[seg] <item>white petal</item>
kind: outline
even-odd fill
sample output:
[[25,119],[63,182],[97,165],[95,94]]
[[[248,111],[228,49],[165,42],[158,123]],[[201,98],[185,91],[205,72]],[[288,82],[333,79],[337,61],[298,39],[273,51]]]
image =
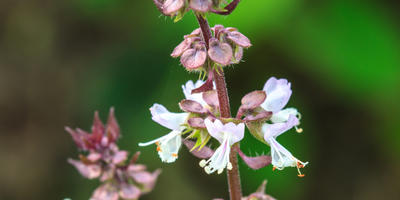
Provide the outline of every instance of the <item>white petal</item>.
[[265,101],[261,106],[263,108],[268,111],[276,112],[281,110],[287,103],[288,102],[292,92],[290,86],[291,88],[291,84],[285,79],[281,79],[277,80],[275,77],[271,77],[266,83],[263,90],[267,93],[267,97]]
[[187,100],[192,100],[197,102],[204,106],[207,103],[203,100],[202,95],[202,93],[198,93],[192,94],[192,90],[197,88],[203,85],[204,83],[205,82],[201,80],[197,80],[194,84],[192,80],[190,80],[184,85],[182,85],[183,92]]
[[285,109],[273,114],[271,118],[271,121],[274,123],[280,123],[288,121],[290,115],[297,116],[298,114],[298,113],[297,109],[293,108],[289,108]]
[[162,161],[168,163],[174,162],[178,157],[178,152],[180,148],[182,143],[182,139],[181,138],[180,133],[179,133],[175,135],[175,137],[170,138],[167,140],[160,141],[160,150],[158,153]]
[[297,161],[298,161],[290,152],[277,142],[274,138],[269,138],[271,139],[267,142],[270,144],[271,148],[271,152],[272,162],[273,166],[280,170],[286,167],[296,167],[297,165]]
[[218,140],[221,144],[223,142],[224,136],[225,135],[223,131],[223,125],[221,121],[219,120],[218,119],[213,122],[209,119],[207,117],[204,122],[206,126],[207,130],[211,136]]
[[180,132],[176,131],[172,131],[172,132],[154,140],[144,143],[140,143],[137,145],[142,146],[148,146],[155,143],[162,141],[169,140],[171,138],[175,137],[178,132],[180,135]]
[[170,112],[163,106],[159,104],[154,104],[150,109],[152,115],[152,119],[161,125],[172,130],[181,130],[181,125],[184,124],[189,114],[187,113],[174,113]]
[[231,122],[224,125],[224,132],[229,134],[229,144],[231,147],[234,143],[238,142],[243,139],[245,130],[245,126],[244,123],[241,123],[237,125]]
[[229,155],[231,150],[229,144],[229,138],[225,138],[225,139],[217,149],[211,158],[205,162],[201,162],[202,166],[205,166],[205,171],[209,174],[214,173],[212,172],[218,171],[219,175],[226,168],[230,168],[231,166],[229,160]]
[[265,141],[267,141],[267,143],[270,138],[275,138],[285,132],[289,130],[295,126],[298,125],[299,121],[298,120],[295,116],[291,115],[290,115],[288,120],[286,122],[282,123],[277,123],[271,124],[265,123],[262,127],[262,133],[263,131]]
[[169,163],[173,162],[178,158],[177,155],[182,143],[181,134],[181,132],[177,131],[173,131],[168,134],[164,136],[149,142],[145,143],[139,143],[139,146],[147,146],[152,144],[157,143],[158,147],[158,153],[162,161],[165,162]]

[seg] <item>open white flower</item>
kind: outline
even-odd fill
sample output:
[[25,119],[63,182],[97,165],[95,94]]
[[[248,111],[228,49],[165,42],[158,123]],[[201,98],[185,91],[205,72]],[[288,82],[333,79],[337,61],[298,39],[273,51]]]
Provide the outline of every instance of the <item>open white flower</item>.
[[145,143],[139,143],[139,146],[147,146],[152,144],[156,144],[158,153],[162,161],[169,163],[174,162],[178,157],[178,152],[181,146],[182,142],[181,134],[184,129],[183,125],[185,122],[189,114],[187,113],[172,113],[168,111],[165,107],[159,104],[154,104],[150,109],[152,115],[152,119],[156,122],[165,127],[172,130],[169,134],[166,135],[152,141]]
[[[271,123],[282,123],[288,121],[290,115],[295,116],[300,121],[300,114],[296,108],[289,108],[283,109],[288,102],[292,93],[291,87],[291,83],[284,79],[276,79],[275,77],[271,77],[264,86],[263,90],[266,92],[267,96],[266,100],[260,105],[264,110],[272,112]],[[296,127],[297,132],[302,132],[302,129]]]
[[206,161],[207,160],[202,160],[199,165],[205,169],[206,173],[210,174],[216,171],[220,174],[226,168],[231,171],[232,165],[229,160],[230,150],[231,152],[231,146],[237,142],[243,139],[244,135],[244,129],[245,127],[243,123],[237,125],[231,122],[226,124],[224,124],[218,119],[213,122],[206,118],[205,123],[206,127],[211,136],[218,140],[221,144],[216,150],[212,157]]
[[281,170],[287,167],[297,167],[300,177],[305,176],[300,172],[300,168],[302,168],[308,164],[308,162],[303,162],[294,157],[289,151],[276,141],[276,137],[287,131],[298,124],[299,122],[295,116],[290,114],[286,122],[280,122],[272,124],[265,123],[262,127],[262,131],[264,135],[264,140],[270,145],[271,149],[272,164],[275,169]]

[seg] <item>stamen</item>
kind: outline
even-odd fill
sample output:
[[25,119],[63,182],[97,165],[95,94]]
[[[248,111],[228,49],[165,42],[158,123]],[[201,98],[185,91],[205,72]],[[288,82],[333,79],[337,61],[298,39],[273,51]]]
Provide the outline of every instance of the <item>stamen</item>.
[[208,166],[204,168],[206,173],[209,174],[211,173],[211,170],[209,166]]
[[304,165],[302,163],[298,162],[297,163],[297,168],[304,168]]
[[232,170],[233,166],[232,166],[231,162],[228,162],[227,167],[228,170]]
[[173,158],[174,157],[178,157],[179,156],[175,153],[172,153]]
[[206,166],[207,162],[207,161],[203,159],[204,160],[201,160],[199,164],[201,166],[199,167],[203,167],[202,168]]
[[276,169],[275,165],[272,169],[272,171],[275,171]]
[[297,163],[297,168],[299,175],[298,173],[298,177],[302,178],[306,175],[301,173],[300,168],[304,168],[304,165],[302,163],[298,162]]
[[162,152],[161,147],[159,146],[157,146],[156,151],[158,152]]
[[302,133],[303,131],[303,129],[296,126],[295,127],[297,133]]

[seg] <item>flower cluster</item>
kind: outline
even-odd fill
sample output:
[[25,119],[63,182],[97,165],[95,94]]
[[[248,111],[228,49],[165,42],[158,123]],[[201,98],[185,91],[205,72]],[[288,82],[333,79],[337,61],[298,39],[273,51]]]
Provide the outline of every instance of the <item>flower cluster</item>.
[[97,111],[95,114],[91,134],[79,129],[73,130],[66,126],[66,131],[70,133],[78,148],[84,152],[87,152],[87,155],[79,155],[80,160],[69,159],[68,162],[74,166],[84,178],[93,179],[98,178],[103,184],[95,190],[90,200],[106,200],[131,199],[137,199],[142,195],[152,190],[160,173],[160,169],[152,173],[146,171],[146,166],[136,163],[139,156],[139,151],[134,155],[128,163],[128,152],[119,149],[115,142],[119,138],[120,132],[119,127],[115,118],[113,109],[111,108],[106,126],[100,120]]
[[[243,139],[246,125],[253,136],[271,147],[271,156],[264,155],[255,157],[248,157],[238,149],[239,155],[248,166],[253,169],[258,169],[266,166],[272,163],[274,169],[281,170],[286,167],[292,167],[303,168],[307,163],[301,161],[296,158],[276,140],[278,136],[294,127],[301,133],[301,129],[297,127],[300,123],[300,115],[296,108],[284,108],[288,101],[292,93],[290,83],[284,79],[277,79],[273,77],[266,82],[263,90],[252,92],[244,96],[236,118],[224,118],[220,117],[218,99],[216,90],[212,89],[204,92],[193,93],[197,88],[202,87],[205,83],[199,80],[194,84],[191,80],[182,86],[185,99],[179,103],[182,113],[171,113],[166,108],[159,104],[155,104],[150,109],[154,121],[171,130],[169,134],[149,142],[138,144],[141,146],[147,146],[151,144],[156,144],[158,153],[162,161],[170,163],[175,161],[178,157],[178,152],[183,142],[190,149],[193,154],[202,159],[199,164],[209,174],[215,172],[222,173],[224,169],[232,169],[229,157],[232,146]],[[220,145],[215,151],[206,146],[206,145],[212,137],[219,142]],[[304,176],[299,169],[299,177]],[[183,139],[182,137],[187,134]]]
[[216,65],[222,67],[232,64],[236,64],[241,61],[243,54],[243,48],[247,48],[251,46],[250,40],[236,29],[230,27],[226,28],[221,25],[217,25],[212,28],[212,39],[211,37],[208,42],[209,46],[208,52],[200,29],[200,27],[188,35],[184,35],[184,40],[175,48],[171,55],[173,57],[181,57],[180,60],[181,64],[189,71],[205,71],[204,65],[206,62],[208,56]]

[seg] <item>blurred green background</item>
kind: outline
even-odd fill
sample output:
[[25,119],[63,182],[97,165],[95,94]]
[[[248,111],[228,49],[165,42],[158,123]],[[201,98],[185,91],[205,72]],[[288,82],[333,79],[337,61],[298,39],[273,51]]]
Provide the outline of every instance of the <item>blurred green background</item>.
[[[65,160],[70,157],[76,158],[78,153],[70,137],[63,129],[65,125],[89,130],[94,110],[99,110],[104,120],[111,106],[115,107],[123,136],[118,143],[122,149],[143,152],[139,162],[147,164],[150,169],[162,168],[163,172],[154,191],[141,199],[181,199],[202,200],[217,197],[227,198],[226,175],[206,175],[196,159],[183,148],[175,164],[161,164],[154,147],[139,148],[137,144],[163,135],[169,131],[151,120],[148,108],[155,102],[163,104],[172,111],[179,111],[177,103],[184,98],[180,87],[189,79],[196,80],[197,74],[189,74],[169,55],[183,37],[198,26],[192,13],[187,14],[181,22],[175,23],[160,14],[151,1],[125,0],[30,0],[0,0],[0,200],[29,199],[88,199],[98,183],[84,179]],[[352,199],[356,200],[383,199],[400,199],[400,77],[400,57],[399,2],[389,0],[330,0],[326,1],[308,0],[243,0],[235,12],[227,17],[209,16],[210,23],[236,27],[251,39],[254,46],[244,52],[244,62],[226,70],[233,112],[237,109],[243,95],[255,89],[261,89],[270,76],[287,79],[292,82],[293,95],[289,105],[298,108],[303,116],[302,124],[303,134],[297,134],[293,130],[280,137],[279,141],[301,160],[311,162],[303,171],[306,175],[304,179],[297,178],[295,168],[272,172],[271,166],[254,172],[241,163],[241,176],[244,195],[253,192],[264,179],[268,179],[267,192],[278,199]],[[269,148],[247,135],[241,150],[250,155],[269,152]]]

